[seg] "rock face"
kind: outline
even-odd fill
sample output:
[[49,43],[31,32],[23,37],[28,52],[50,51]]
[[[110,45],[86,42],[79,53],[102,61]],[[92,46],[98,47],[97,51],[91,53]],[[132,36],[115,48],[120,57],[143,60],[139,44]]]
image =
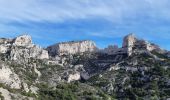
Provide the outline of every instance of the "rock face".
[[8,39],[2,38],[0,40],[0,53],[4,53],[3,54],[8,52],[9,49],[13,40],[12,39]]
[[7,66],[3,64],[1,64],[0,67],[0,74],[1,72],[0,77],[0,83],[3,83],[9,86],[10,88],[19,89],[21,88],[21,82],[17,74],[12,71],[9,67],[10,66]]
[[32,44],[32,40],[31,36],[27,35],[21,35],[23,36],[16,37],[14,40],[14,41],[13,45],[16,46],[23,46],[24,47],[33,45]]
[[69,54],[83,53],[86,52],[92,52],[96,50],[96,46],[94,42],[92,41],[87,40],[83,41],[77,41],[65,42],[56,44],[48,47],[47,50],[48,50],[50,55],[53,56],[57,55],[58,53],[58,55]]
[[132,55],[133,51],[134,48],[138,48],[138,51],[143,50],[151,51],[156,50],[162,52],[164,51],[160,49],[159,46],[158,46],[154,44],[149,43],[148,41],[137,39],[134,34],[130,34],[126,36],[125,36],[123,40],[123,44],[122,47],[125,52],[127,52],[128,56]]
[[129,56],[132,54],[132,49],[134,46],[136,42],[136,38],[135,38],[134,34],[130,34],[126,36],[125,36],[123,40],[123,43],[122,48],[126,48],[125,49]]
[[31,36],[27,35],[24,35],[17,37],[14,39],[3,39],[5,38],[0,39],[0,53],[4,54],[8,53],[9,54],[9,58],[12,60],[23,60],[29,58],[45,59],[48,59],[49,58],[48,51],[47,51],[40,47],[32,43],[32,41]]

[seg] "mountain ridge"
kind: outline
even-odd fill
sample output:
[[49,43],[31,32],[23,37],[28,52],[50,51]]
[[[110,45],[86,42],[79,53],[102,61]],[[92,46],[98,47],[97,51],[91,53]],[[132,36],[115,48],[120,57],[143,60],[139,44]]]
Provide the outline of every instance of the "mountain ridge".
[[[161,49],[160,47],[154,44],[141,39],[136,38],[132,33],[124,37],[122,47],[115,46],[108,46],[108,48],[102,49],[98,48],[93,41],[69,42],[59,43],[50,46],[44,49],[39,46],[35,45],[32,41],[31,36],[27,35],[22,35],[13,39],[8,39],[0,38],[0,73],[1,71],[0,80],[0,98],[7,100],[7,98],[10,100],[49,100],[94,100],[94,99],[101,100],[123,100],[128,99],[132,100],[141,99],[139,100],[153,99],[160,100],[158,99],[167,100],[170,96],[170,59],[170,55],[169,51]],[[9,94],[4,96],[4,92]]]

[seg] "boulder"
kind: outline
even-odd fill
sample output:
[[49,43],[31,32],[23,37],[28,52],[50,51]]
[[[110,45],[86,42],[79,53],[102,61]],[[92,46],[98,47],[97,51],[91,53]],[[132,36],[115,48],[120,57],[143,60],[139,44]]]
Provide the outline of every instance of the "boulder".
[[81,76],[79,72],[78,72],[74,74],[69,74],[68,77],[67,82],[69,83],[73,81],[80,80],[81,78]]

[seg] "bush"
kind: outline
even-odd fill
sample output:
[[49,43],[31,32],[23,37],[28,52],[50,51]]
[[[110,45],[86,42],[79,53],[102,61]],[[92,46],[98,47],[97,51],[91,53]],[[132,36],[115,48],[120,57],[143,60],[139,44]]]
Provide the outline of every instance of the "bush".
[[60,100],[77,100],[77,97],[74,92],[76,90],[77,86],[73,84],[61,84],[56,87],[56,89],[54,89],[47,86],[49,85],[43,84],[39,85],[39,87],[40,87],[38,99],[41,100],[57,100],[55,99]]
[[4,97],[3,98],[1,91],[0,94],[0,98],[1,100],[5,100]]
[[30,91],[28,92],[23,91],[23,92],[20,93],[23,95],[29,97],[36,97],[36,95]]

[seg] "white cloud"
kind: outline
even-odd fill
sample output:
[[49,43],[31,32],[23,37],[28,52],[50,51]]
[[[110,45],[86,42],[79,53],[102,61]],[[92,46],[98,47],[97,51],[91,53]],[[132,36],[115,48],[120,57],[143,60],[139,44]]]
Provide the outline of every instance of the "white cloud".
[[77,19],[98,18],[102,18],[110,20],[115,22],[116,21],[120,21],[128,17],[133,18],[137,17],[141,15],[146,15],[152,17],[158,17],[169,18],[170,14],[168,14],[169,9],[170,11],[170,7],[168,4],[168,0],[0,0],[0,22],[17,21],[47,21],[56,22],[65,21],[71,19]]

